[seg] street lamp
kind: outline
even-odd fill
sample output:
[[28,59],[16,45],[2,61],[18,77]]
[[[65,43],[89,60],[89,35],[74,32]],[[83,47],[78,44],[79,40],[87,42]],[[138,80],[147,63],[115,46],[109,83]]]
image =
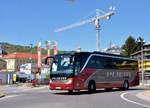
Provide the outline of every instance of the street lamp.
[[30,62],[32,66],[32,50],[33,44],[29,44],[30,46],[30,55],[31,53],[30,58]]
[[[32,50],[33,44],[29,44],[30,48],[30,74],[32,74]],[[31,75],[30,77],[32,77]]]
[[144,57],[143,54],[144,56],[143,51],[143,47],[145,42],[146,41],[142,39],[138,39],[137,42],[140,43],[141,49],[141,69],[142,81],[142,85],[144,85]]

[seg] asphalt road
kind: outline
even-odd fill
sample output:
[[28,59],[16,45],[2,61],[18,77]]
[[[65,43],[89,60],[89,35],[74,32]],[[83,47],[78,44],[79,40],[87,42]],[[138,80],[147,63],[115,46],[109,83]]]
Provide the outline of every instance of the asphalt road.
[[64,91],[63,92],[59,91],[51,91],[47,89],[49,88],[41,88],[43,89],[26,90],[14,92],[9,92],[7,96],[3,98],[0,99],[0,108],[150,108],[150,102],[143,100],[137,97],[136,94],[145,90],[138,88],[131,88],[131,89],[126,91],[114,90],[107,92],[103,90],[100,90],[93,94],[88,94],[88,92],[83,91],[79,93],[75,93],[71,95]]

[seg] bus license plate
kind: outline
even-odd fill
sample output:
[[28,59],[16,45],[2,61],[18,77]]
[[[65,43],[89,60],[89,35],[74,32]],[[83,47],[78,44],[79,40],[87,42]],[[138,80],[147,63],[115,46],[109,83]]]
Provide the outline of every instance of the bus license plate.
[[56,87],[56,89],[61,89],[61,87]]

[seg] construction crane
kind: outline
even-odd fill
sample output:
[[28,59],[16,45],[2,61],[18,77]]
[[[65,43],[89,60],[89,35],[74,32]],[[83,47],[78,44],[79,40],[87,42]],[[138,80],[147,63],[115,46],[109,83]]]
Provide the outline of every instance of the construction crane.
[[[99,35],[100,29],[100,20],[104,19],[108,19],[106,20],[110,19],[111,16],[114,15],[115,8],[111,6],[109,9],[109,12],[105,13],[104,11],[97,9],[96,10],[96,16],[93,17],[86,20],[84,20],[80,22],[75,23],[61,28],[55,30],[55,32],[62,32],[70,29],[84,25],[90,23],[95,23],[96,29],[96,50],[99,51],[100,50],[99,47],[99,41],[100,33]],[[100,14],[103,13],[103,15]]]

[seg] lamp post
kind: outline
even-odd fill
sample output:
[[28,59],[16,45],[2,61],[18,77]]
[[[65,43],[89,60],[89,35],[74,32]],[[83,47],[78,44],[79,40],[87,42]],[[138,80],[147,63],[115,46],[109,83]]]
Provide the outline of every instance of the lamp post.
[[143,43],[141,46],[141,61],[142,65],[141,66],[142,78],[142,85],[144,85],[144,73],[143,64],[144,66],[143,61],[144,57],[143,56]]
[[30,58],[30,62],[32,66],[32,50],[33,44],[29,44],[30,46],[30,55],[31,53]]
[[136,40],[141,44],[141,73],[142,81],[142,85],[144,85],[144,59],[143,48],[145,41],[146,40],[140,39]]
[[50,56],[50,52],[51,48],[50,48],[51,46],[51,42],[49,41],[45,41],[47,52],[47,56]]
[[[32,73],[32,50],[33,44],[29,44],[30,48],[30,73],[31,75]],[[30,79],[32,76],[30,75]]]

